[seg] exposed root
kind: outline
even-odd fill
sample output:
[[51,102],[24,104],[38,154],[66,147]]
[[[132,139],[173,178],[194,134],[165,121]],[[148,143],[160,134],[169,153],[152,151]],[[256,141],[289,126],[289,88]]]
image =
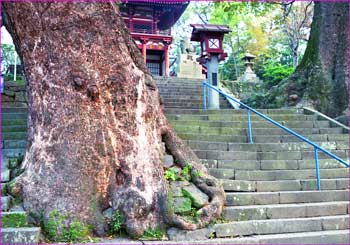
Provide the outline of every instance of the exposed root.
[[173,155],[176,160],[178,165],[183,168],[188,164],[192,165],[191,174],[192,183],[197,186],[202,191],[209,196],[210,203],[197,211],[201,214],[197,223],[193,223],[173,213],[171,215],[168,219],[169,224],[181,229],[190,230],[199,229],[205,227],[220,216],[222,212],[225,200],[225,193],[223,188],[217,179],[209,175],[207,170],[199,161],[197,157],[188,146],[185,145],[181,139],[180,140],[171,127],[164,127],[162,131],[163,139],[169,152]]

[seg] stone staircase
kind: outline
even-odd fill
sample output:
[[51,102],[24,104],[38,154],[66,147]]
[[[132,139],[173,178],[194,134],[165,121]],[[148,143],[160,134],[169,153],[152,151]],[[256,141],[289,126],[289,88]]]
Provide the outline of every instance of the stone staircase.
[[[349,244],[349,170],[340,163],[319,152],[321,174],[321,191],[317,191],[314,155],[313,148],[257,116],[252,115],[253,137],[253,144],[247,143],[247,116],[245,110],[211,110],[203,111],[199,102],[192,109],[186,106],[182,109],[166,101],[182,98],[178,96],[171,98],[165,85],[161,83],[160,93],[164,101],[166,115],[180,137],[186,142],[209,169],[210,173],[222,182],[227,195],[223,216],[223,221],[206,230],[175,234],[172,239],[178,240],[197,239],[197,243],[272,244],[290,243],[315,244]],[[306,115],[302,109],[279,109],[274,110],[258,110],[299,133],[342,158],[347,160],[348,142],[348,134],[339,127],[332,127],[329,121],[321,120],[314,115]],[[188,85],[196,83],[187,81],[181,85],[184,92]],[[175,86],[171,85],[168,90],[173,91]],[[208,241],[208,237],[214,239]]]
[[[195,80],[190,80],[182,78],[162,78],[158,77],[156,80],[159,91],[162,96],[165,108],[177,108],[184,109],[182,108],[193,109],[191,108],[199,109],[203,108],[203,93],[202,82],[204,81],[199,79]],[[220,96],[220,108],[223,109],[232,108],[229,102],[222,96]]]
[[2,236],[2,244],[9,244],[15,243],[20,244],[27,243],[34,244],[39,242],[40,232],[40,228],[31,226],[28,222],[28,217],[19,203],[20,202],[7,193],[8,187],[11,183],[10,181],[18,174],[18,169],[16,169],[18,163],[25,153],[27,124],[27,109],[22,107],[6,107],[2,109],[2,137],[1,182],[2,189],[1,202],[2,210],[1,214],[2,218],[2,226],[1,230]]
[[[188,243],[265,244],[281,244],[285,243],[304,244],[349,244],[349,180],[348,169],[339,163],[320,153],[321,183],[321,191],[316,191],[315,166],[312,148],[256,116],[252,116],[253,136],[253,144],[247,143],[247,121],[246,112],[242,110],[202,110],[202,92],[201,81],[191,81],[184,79],[165,79],[158,82],[168,118],[179,135],[189,145],[208,168],[211,174],[222,181],[227,197],[222,220],[208,228],[190,232],[179,232],[171,238],[178,240],[184,240]],[[13,198],[7,195],[6,186],[11,177],[9,160],[25,152],[26,142],[26,126],[27,112],[25,108],[15,108],[7,107],[2,109],[2,219],[13,215],[26,220],[26,216]],[[259,110],[264,113],[343,158],[347,159],[348,143],[348,134],[341,128],[332,126],[329,121],[321,120],[313,115],[306,115],[303,110],[291,109],[281,109],[279,110]],[[14,227],[2,228],[2,243],[39,243],[39,228],[29,226],[25,221],[21,227]],[[144,241],[139,244],[160,244],[165,242]],[[220,98],[224,108],[230,107],[225,98]],[[126,240],[117,243],[138,242]],[[165,243],[176,243],[169,241]]]

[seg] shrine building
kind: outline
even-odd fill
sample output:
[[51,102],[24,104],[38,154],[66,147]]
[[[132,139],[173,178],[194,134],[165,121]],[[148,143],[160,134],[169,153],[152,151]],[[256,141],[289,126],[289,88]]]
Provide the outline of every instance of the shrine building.
[[123,4],[120,7],[121,13],[133,39],[142,53],[145,62],[149,70],[153,75],[162,76],[169,76],[169,47],[173,39],[171,35],[171,28],[179,18],[185,10],[189,3],[189,0],[122,0]]

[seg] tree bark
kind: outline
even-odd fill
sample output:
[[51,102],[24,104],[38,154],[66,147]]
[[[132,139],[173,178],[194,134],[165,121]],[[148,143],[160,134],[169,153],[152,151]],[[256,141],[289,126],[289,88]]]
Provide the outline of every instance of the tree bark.
[[286,88],[289,95],[296,93],[299,97],[298,103],[302,99],[306,100],[312,103],[315,108],[331,116],[335,116],[339,115],[345,111],[348,105],[349,66],[350,47],[349,46],[349,3],[323,2],[315,2],[314,9],[314,13],[310,36],[304,56],[294,74],[284,82]]
[[[124,214],[126,230],[132,236],[141,236],[145,229],[173,225],[183,229],[196,229],[204,226],[220,215],[225,198],[223,189],[219,183],[207,173],[191,150],[178,138],[165,118],[156,85],[146,68],[141,55],[128,33],[116,5],[112,3],[37,3],[25,2],[17,3],[3,2],[3,21],[13,38],[18,52],[21,56],[25,72],[29,102],[28,144],[23,165],[25,172],[17,179],[15,189],[22,194],[26,211],[36,214],[42,212],[46,218],[50,212],[56,209],[61,213],[93,226],[95,233],[103,236],[106,231],[106,224],[101,212],[110,207]],[[163,142],[165,142],[168,153],[172,154],[180,165],[186,162],[193,166],[192,171],[202,170],[203,175],[194,177],[195,184],[210,197],[211,201],[209,205],[203,208],[200,221],[195,224],[190,223],[178,216],[167,213],[167,191],[162,162]]]

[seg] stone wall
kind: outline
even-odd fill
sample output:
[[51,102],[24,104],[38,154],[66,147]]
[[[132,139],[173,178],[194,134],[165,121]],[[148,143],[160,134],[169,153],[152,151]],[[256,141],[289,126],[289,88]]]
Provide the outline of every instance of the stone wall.
[[4,92],[2,95],[2,105],[4,106],[8,106],[25,107],[27,106],[27,102],[26,89],[25,85],[18,85],[15,83],[7,81],[5,81]]

